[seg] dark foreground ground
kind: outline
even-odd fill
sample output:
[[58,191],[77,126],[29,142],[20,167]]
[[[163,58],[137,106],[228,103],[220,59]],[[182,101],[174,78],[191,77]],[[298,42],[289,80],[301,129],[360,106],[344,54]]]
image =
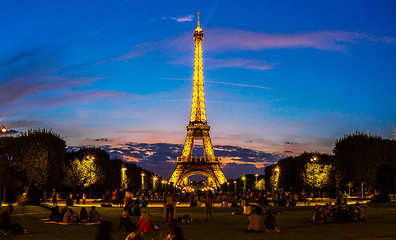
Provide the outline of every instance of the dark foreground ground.
[[[214,215],[213,220],[205,223],[205,208],[190,208],[182,207],[177,209],[177,217],[188,213],[193,219],[193,223],[180,223],[187,240],[225,239],[285,239],[289,240],[298,239],[310,240],[343,239],[396,239],[396,203],[391,204],[365,204],[363,207],[368,217],[367,221],[361,222],[339,223],[316,225],[311,224],[309,220],[311,213],[313,207],[288,207],[278,208],[283,211],[283,215],[276,215],[277,226],[282,231],[267,233],[245,233],[247,216],[239,215],[232,215],[231,212],[236,211],[241,211],[241,208],[214,208]],[[25,235],[10,235],[6,236],[0,235],[0,239],[30,239],[34,240],[51,239],[77,239],[86,240],[93,239],[98,228],[97,224],[93,226],[75,225],[64,226],[44,223],[39,219],[48,218],[49,210],[41,207],[27,206],[25,210],[26,214],[19,215],[22,209],[17,205],[14,209],[16,215],[13,219],[32,233]],[[119,219],[123,209],[114,207],[106,208],[100,208],[99,206],[98,210],[103,218],[113,223],[112,240],[125,239],[127,232],[117,230]],[[152,219],[159,227],[158,231],[151,233],[146,233],[143,239],[154,240],[159,239],[159,235],[167,231],[167,227],[163,221],[163,208],[156,207],[146,208]],[[73,207],[74,213],[78,213],[81,207]],[[137,222],[139,217],[132,217],[132,222]],[[262,223],[264,219],[262,216]]]

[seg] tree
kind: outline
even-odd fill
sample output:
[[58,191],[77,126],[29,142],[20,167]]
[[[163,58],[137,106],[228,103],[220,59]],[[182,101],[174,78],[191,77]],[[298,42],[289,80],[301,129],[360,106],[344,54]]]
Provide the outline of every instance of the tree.
[[337,140],[333,151],[335,155],[335,165],[337,172],[339,172],[344,185],[350,182],[353,182],[362,187],[366,184],[369,186],[373,186],[377,178],[378,169],[386,162],[386,155],[387,151],[385,150],[382,137],[361,132],[356,132],[352,134],[344,135],[341,139]]
[[310,162],[306,163],[304,171],[301,172],[301,178],[305,185],[309,187],[309,186],[320,189],[326,186],[330,183],[331,177],[332,166],[313,162]]
[[14,146],[12,147],[11,154],[12,164],[15,168],[15,170],[24,174],[27,180],[26,184],[28,185],[33,182],[40,189],[46,190],[45,186],[51,186],[56,185],[62,182],[64,167],[64,160],[66,152],[66,143],[59,135],[50,130],[42,129],[30,130],[16,137]]
[[5,136],[0,138],[0,196],[0,203],[3,201],[9,203],[14,203],[17,199],[17,195],[23,193],[23,187],[17,175],[13,170],[10,165],[11,159],[12,159],[11,154],[11,148],[14,144],[14,137]]
[[79,159],[77,158],[76,158],[70,162],[66,167],[65,169],[65,173],[64,182],[66,186],[69,186],[74,188],[80,186],[82,186],[84,183],[84,174],[83,165]]
[[273,170],[272,168],[272,173],[270,177],[270,180],[271,188],[274,190],[278,189],[279,178],[280,174],[279,168],[274,168]]
[[265,181],[264,179],[260,179],[255,185],[255,189],[260,190],[258,191],[262,191],[266,189],[265,186]]

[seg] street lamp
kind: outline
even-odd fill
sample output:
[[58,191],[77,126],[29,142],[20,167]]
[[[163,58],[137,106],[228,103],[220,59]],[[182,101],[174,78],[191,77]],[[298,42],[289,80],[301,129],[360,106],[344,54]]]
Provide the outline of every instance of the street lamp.
[[315,190],[314,192],[315,188],[315,162],[319,159],[315,156],[314,155],[312,159],[309,160],[313,163],[312,180],[312,185],[313,195],[315,194]]
[[143,191],[145,186],[144,181],[145,173],[143,173],[141,174],[142,178],[142,189]]
[[242,178],[242,179],[244,182],[244,191],[246,191],[246,179],[244,175]]
[[3,125],[0,126],[1,133],[6,133],[7,132],[7,128]]
[[155,187],[157,179],[157,177],[154,177],[153,180],[153,189],[155,192]]
[[[92,172],[94,172],[92,168],[89,169],[90,175],[90,199],[92,199]],[[92,161],[96,158],[88,156],[86,157],[89,161],[90,160],[92,160]]]
[[351,183],[350,181],[347,185],[349,189],[349,193],[348,195],[350,198],[351,194],[351,188],[353,185],[352,181]]
[[257,179],[259,175],[257,174],[255,174],[256,181],[255,182],[255,187],[257,190],[257,180],[259,179]]
[[237,181],[235,180],[234,182],[235,192],[237,192]]

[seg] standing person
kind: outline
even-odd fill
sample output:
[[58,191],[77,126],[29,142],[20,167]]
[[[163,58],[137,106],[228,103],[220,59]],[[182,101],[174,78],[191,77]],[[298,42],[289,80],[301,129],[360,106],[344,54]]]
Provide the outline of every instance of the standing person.
[[307,204],[307,197],[305,193],[306,192],[302,192],[301,196],[304,203],[304,206],[308,205]]
[[164,201],[165,200],[164,206],[165,208],[165,219],[166,223],[169,223],[169,217],[171,220],[174,219],[175,214],[175,210],[176,200],[173,194],[169,192],[168,192],[167,196],[166,194]]
[[206,217],[205,222],[208,221],[208,217],[209,215],[209,220],[212,220],[212,208],[214,207],[212,207],[214,200],[214,195],[212,191],[210,190],[209,189],[206,193],[205,208],[206,206]]
[[80,196],[77,192],[76,197],[76,203],[77,205],[80,204]]
[[53,205],[57,206],[55,205],[57,205],[57,194],[54,188],[53,190],[52,197],[52,201]]
[[275,208],[277,206],[278,202],[278,195],[276,191],[274,191],[272,195],[272,200]]
[[140,229],[138,230],[144,233],[147,232],[152,232],[154,231],[154,227],[155,225],[153,221],[152,221],[148,215],[147,211],[142,211],[141,217],[140,218],[137,224],[137,228]]
[[84,206],[86,203],[86,196],[85,191],[82,196]]
[[345,191],[344,192],[342,195],[342,203],[347,204],[348,204],[348,197]]
[[73,197],[72,199],[73,195],[70,193],[68,197],[66,199],[66,206],[73,206]]

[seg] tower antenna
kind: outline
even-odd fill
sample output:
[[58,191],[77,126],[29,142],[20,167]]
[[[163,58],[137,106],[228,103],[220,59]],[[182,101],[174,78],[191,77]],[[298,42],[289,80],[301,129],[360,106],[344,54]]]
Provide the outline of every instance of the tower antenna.
[[200,27],[200,21],[199,16],[200,12],[196,12],[198,13],[198,22],[197,26]]

